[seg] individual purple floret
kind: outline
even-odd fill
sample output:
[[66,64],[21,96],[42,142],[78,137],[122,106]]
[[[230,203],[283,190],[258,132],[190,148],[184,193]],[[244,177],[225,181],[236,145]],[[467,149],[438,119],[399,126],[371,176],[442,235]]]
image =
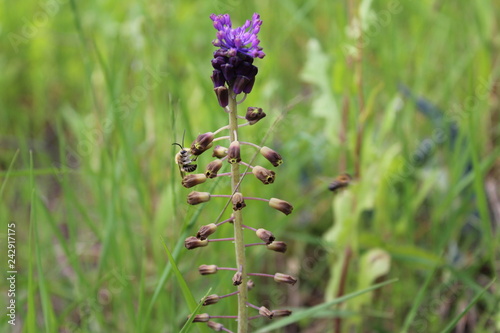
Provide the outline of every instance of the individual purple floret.
[[255,13],[252,17],[252,20],[247,20],[243,26],[233,29],[231,20],[229,14],[219,15],[213,14],[210,16],[217,30],[217,39],[213,40],[213,45],[220,48],[214,54],[212,61],[213,70],[212,79],[215,88],[223,86],[227,83],[235,94],[246,93],[250,93],[253,87],[258,70],[253,64],[254,58],[263,58],[265,54],[259,45],[260,41],[257,37],[261,24],[260,15]]

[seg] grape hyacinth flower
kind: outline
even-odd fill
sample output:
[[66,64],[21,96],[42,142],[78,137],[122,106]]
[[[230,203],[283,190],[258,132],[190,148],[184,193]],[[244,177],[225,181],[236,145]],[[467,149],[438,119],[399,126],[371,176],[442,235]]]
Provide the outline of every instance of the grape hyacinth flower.
[[[293,206],[285,200],[274,198],[262,198],[251,196],[246,196],[243,187],[247,175],[258,180],[264,185],[273,184],[277,173],[267,168],[280,166],[283,162],[282,156],[270,148],[241,140],[239,129],[243,126],[254,125],[266,116],[261,107],[248,107],[244,115],[238,115],[237,105],[244,101],[236,101],[237,96],[242,93],[247,94],[251,92],[258,72],[257,68],[253,63],[255,58],[261,59],[265,56],[257,36],[262,24],[259,14],[255,14],[244,25],[233,29],[231,20],[228,14],[210,16],[218,35],[212,44],[219,48],[214,52],[212,80],[219,104],[229,116],[229,124],[215,131],[199,135],[190,148],[190,153],[197,157],[210,150],[216,141],[228,140],[223,146],[216,144],[212,153],[213,161],[207,164],[204,173],[185,175],[181,184],[187,188],[202,186],[217,177],[229,177],[231,181],[230,194],[217,194],[201,191],[192,191],[186,199],[189,205],[212,204],[222,197],[233,212],[223,221],[209,221],[199,229],[196,235],[188,237],[185,241],[185,247],[190,250],[207,247],[217,247],[218,242],[233,242],[235,247],[236,262],[226,267],[210,264],[200,265],[199,270],[200,275],[227,274],[220,271],[232,271],[234,275],[226,280],[238,290],[225,295],[213,294],[204,299],[203,306],[217,307],[217,303],[224,302],[224,298],[234,296],[238,298],[238,313],[226,315],[199,314],[189,319],[195,322],[203,322],[216,331],[233,332],[224,325],[211,319],[228,319],[237,320],[238,333],[248,333],[249,320],[260,318],[272,319],[290,315],[291,311],[283,309],[272,310],[260,305],[255,305],[248,301],[248,292],[263,278],[271,278],[277,283],[294,285],[298,279],[284,273],[251,273],[247,271],[245,249],[251,250],[254,246],[263,246],[279,255],[287,250],[287,244],[277,240],[271,231],[261,227],[243,224],[243,213],[248,206],[259,207],[259,201],[268,203],[262,209],[272,208],[286,215],[292,212]],[[252,149],[255,157],[259,156],[267,166],[252,165],[244,161],[241,152],[248,149]],[[229,238],[211,238],[220,229],[232,225],[234,236]],[[250,236],[260,242],[244,242],[244,231],[251,232]],[[228,135],[220,136],[222,131],[228,131]],[[249,316],[248,311],[255,311],[254,315]],[[249,277],[255,278],[257,282],[251,281]],[[224,210],[219,216],[224,216]],[[224,168],[230,169],[228,173]]]
[[211,43],[215,46],[220,48],[214,52],[214,58],[212,59],[213,73],[211,77],[213,82],[215,91],[221,106],[225,107],[229,104],[226,83],[235,95],[242,93],[249,94],[253,87],[258,70],[253,64],[255,58],[264,58],[265,54],[259,45],[260,41],[257,36],[262,22],[258,14],[254,14],[251,21],[247,20],[243,26],[233,29],[231,20],[228,14],[220,15],[213,14],[210,16],[217,31],[217,38]]

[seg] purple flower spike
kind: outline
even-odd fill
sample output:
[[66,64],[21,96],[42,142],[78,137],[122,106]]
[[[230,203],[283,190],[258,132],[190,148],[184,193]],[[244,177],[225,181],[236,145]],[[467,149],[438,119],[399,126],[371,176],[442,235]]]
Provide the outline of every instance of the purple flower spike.
[[210,17],[217,32],[217,39],[213,40],[213,45],[227,51],[229,55],[236,55],[238,52],[249,56],[253,58],[263,58],[265,54],[259,44],[259,40],[257,37],[262,22],[259,14],[254,13],[251,21],[247,20],[243,26],[233,29],[231,19],[228,14],[218,15],[212,14]]
[[228,87],[236,94],[244,93],[246,94],[250,93],[253,87],[258,70],[253,64],[254,58],[263,58],[265,54],[259,45],[260,41],[257,37],[261,24],[260,15],[255,13],[252,17],[252,20],[247,20],[243,26],[233,29],[231,20],[229,14],[217,15],[213,14],[210,16],[214,26],[217,30],[216,39],[211,43],[219,49],[214,52],[214,57],[211,62],[214,69],[212,77],[214,84],[214,88],[223,86],[227,83]]

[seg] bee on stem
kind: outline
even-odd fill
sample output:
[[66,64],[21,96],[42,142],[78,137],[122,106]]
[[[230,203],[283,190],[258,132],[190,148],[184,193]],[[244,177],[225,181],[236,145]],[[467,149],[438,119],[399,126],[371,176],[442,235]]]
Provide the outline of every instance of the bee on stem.
[[333,181],[329,186],[328,189],[333,192],[335,192],[340,189],[348,186],[352,180],[352,178],[349,174],[345,173],[336,177]]
[[[191,150],[190,148],[186,148],[182,145],[178,143],[174,143],[171,145],[177,145],[182,149],[175,155],[175,161],[179,168],[180,173],[182,178],[186,175],[184,174],[194,172],[197,168],[197,164],[194,163],[198,156],[192,157]],[[184,134],[182,142],[184,143]]]

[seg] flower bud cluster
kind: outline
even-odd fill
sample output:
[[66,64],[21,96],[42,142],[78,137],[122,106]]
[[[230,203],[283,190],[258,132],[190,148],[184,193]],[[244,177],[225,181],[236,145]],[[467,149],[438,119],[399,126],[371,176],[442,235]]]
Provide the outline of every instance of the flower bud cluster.
[[[248,107],[244,117],[237,115],[236,104],[236,96],[241,93],[249,94],[253,87],[258,70],[253,64],[255,57],[263,58],[264,54],[256,36],[262,22],[256,13],[251,21],[247,21],[243,27],[233,29],[229,15],[212,15],[211,17],[218,32],[213,44],[219,48],[214,54],[212,61],[213,70],[212,79],[219,104],[230,114],[230,124],[212,132],[208,132],[199,135],[189,148],[191,155],[196,159],[202,154],[212,148],[214,141],[229,139],[227,146],[215,145],[212,155],[215,159],[206,165],[205,173],[184,175],[182,185],[187,188],[193,188],[218,177],[231,177],[231,191],[227,194],[215,194],[199,191],[192,191],[187,198],[187,204],[196,205],[220,198],[226,198],[232,206],[231,218],[221,222],[209,223],[200,227],[195,236],[188,237],[185,241],[185,247],[189,250],[208,246],[208,242],[227,241],[234,242],[237,254],[236,267],[220,267],[216,265],[202,265],[198,268],[201,275],[212,275],[225,270],[233,271],[233,277],[227,282],[237,287],[237,291],[224,295],[211,294],[203,300],[203,306],[214,305],[226,297],[238,295],[239,309],[245,309],[245,314],[240,313],[236,316],[212,316],[206,313],[193,317],[192,322],[205,322],[212,330],[232,332],[221,324],[211,321],[212,318],[237,318],[239,328],[243,321],[260,317],[271,319],[291,315],[291,310],[271,310],[263,306],[256,306],[246,301],[246,295],[255,285],[250,276],[273,278],[275,282],[293,285],[298,281],[293,277],[282,273],[269,274],[261,273],[248,273],[244,263],[245,248],[252,246],[263,246],[274,252],[285,253],[287,249],[286,243],[277,241],[272,232],[257,226],[242,225],[244,209],[261,201],[267,202],[269,206],[287,215],[292,212],[293,206],[286,201],[275,198],[269,199],[243,196],[242,187],[246,175],[252,175],[264,185],[273,184],[277,173],[259,165],[250,165],[242,160],[241,150],[258,148],[258,152],[274,167],[280,166],[283,162],[282,156],[271,148],[239,140],[238,128],[245,125],[254,125],[267,115],[260,107]],[[227,221],[234,225],[234,238],[216,239],[209,238]],[[249,230],[253,231],[261,243],[243,243],[243,233]],[[246,307],[255,309],[259,315],[250,317],[246,315]],[[229,130],[230,136],[217,136],[222,130]],[[244,119],[245,124],[237,124],[238,119]],[[225,166],[230,172],[220,172]]]

